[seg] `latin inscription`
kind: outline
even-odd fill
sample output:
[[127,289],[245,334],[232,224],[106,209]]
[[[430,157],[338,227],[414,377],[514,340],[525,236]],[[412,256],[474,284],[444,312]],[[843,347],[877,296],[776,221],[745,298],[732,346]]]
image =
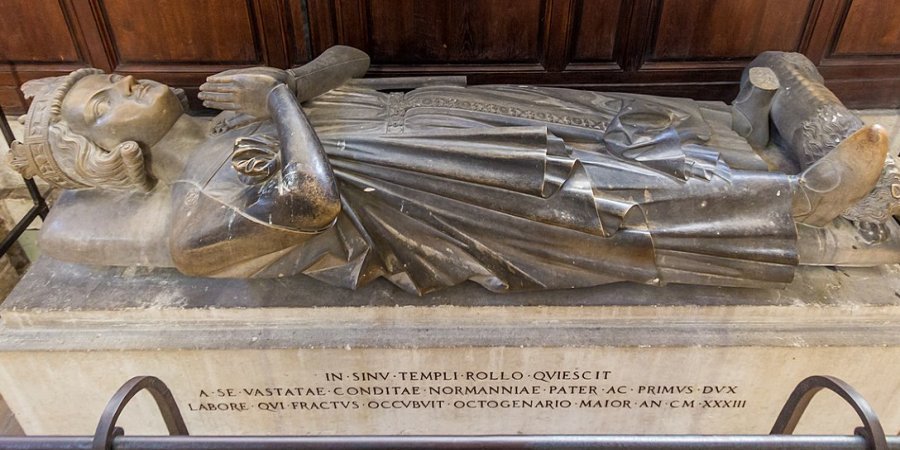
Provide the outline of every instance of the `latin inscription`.
[[211,386],[198,389],[195,398],[188,402],[185,410],[197,412],[244,412],[257,411],[274,412],[299,411],[322,412],[342,410],[420,410],[525,409],[547,410],[566,409],[657,409],[680,410],[711,409],[742,409],[748,407],[739,385],[725,384],[630,384],[625,377],[617,377],[615,371],[603,368],[592,369],[516,371],[404,371],[320,372],[314,374],[314,381],[306,385],[292,386]]

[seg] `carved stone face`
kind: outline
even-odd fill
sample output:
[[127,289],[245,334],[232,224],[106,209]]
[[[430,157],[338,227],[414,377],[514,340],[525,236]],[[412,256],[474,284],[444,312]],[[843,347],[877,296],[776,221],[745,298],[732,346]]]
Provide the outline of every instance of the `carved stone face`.
[[132,77],[113,74],[97,74],[82,78],[69,90],[62,104],[62,116],[72,130],[84,136],[102,148],[108,150],[125,141],[131,140],[148,147],[159,141],[183,113],[181,104],[177,97],[166,85],[148,80],[136,80]]

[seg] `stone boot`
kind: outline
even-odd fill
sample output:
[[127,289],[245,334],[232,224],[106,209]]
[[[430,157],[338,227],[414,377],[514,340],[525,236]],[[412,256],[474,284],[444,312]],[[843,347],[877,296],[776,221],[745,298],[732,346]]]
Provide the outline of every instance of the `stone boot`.
[[841,142],[837,147],[809,167],[796,178],[793,199],[793,214],[797,222],[817,226],[825,226],[837,217],[845,210],[864,197],[873,189],[882,173],[888,150],[888,138],[884,129],[876,124],[861,128]]

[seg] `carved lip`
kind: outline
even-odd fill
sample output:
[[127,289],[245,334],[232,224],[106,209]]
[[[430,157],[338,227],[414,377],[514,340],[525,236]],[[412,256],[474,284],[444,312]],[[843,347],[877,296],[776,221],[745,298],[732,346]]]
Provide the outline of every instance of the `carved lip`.
[[138,100],[142,99],[150,88],[149,85],[138,82],[133,88],[134,95]]

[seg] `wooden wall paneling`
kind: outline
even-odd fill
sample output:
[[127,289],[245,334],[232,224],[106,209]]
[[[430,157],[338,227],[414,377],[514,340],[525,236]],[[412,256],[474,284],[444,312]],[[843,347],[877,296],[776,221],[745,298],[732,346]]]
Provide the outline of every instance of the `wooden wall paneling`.
[[262,52],[262,62],[268,66],[282,68],[290,68],[290,45],[288,41],[290,39],[291,15],[288,6],[284,0],[253,0],[252,8],[256,21],[256,27]]
[[656,23],[658,19],[658,2],[654,0],[631,0],[623,10],[620,20],[622,30],[618,33],[617,46],[621,48],[618,62],[625,72],[632,72],[638,70],[643,63],[653,36],[652,30],[656,29]]
[[[526,2],[507,0],[496,2],[491,0],[383,1],[349,0],[308,0],[310,27],[311,55],[315,55],[334,44],[353,45],[368,52],[374,58],[369,76],[385,76],[455,74],[468,74],[470,83],[489,82],[511,75],[510,80],[533,80],[533,76],[551,70],[559,70],[566,65],[568,40],[566,34],[571,27],[571,16],[549,19],[555,10],[566,16],[575,0],[530,0]],[[523,34],[530,39],[523,43]]]
[[0,103],[18,113],[25,107],[17,86],[27,79],[64,74],[87,65],[155,79],[180,87],[195,88],[211,73],[261,63],[283,68],[303,63],[338,42],[359,47],[373,55],[372,76],[467,74],[471,83],[527,83],[729,100],[736,92],[741,69],[758,52],[770,49],[802,51],[817,63],[827,82],[850,106],[900,106],[900,10],[880,0],[300,0],[0,0],[0,27],[16,30],[0,38]]
[[564,70],[569,63],[575,38],[574,29],[580,14],[581,0],[547,0],[543,16],[544,28],[543,33],[544,39],[542,64],[547,71],[556,72]]
[[809,39],[813,15],[820,0],[795,1],[785,2],[774,0],[637,0],[635,7],[641,11],[633,14],[625,67],[628,77],[612,88],[654,94],[685,96],[701,99],[731,100],[737,92],[741,72],[748,61],[764,50],[779,50],[798,51]]
[[[6,112],[17,114],[25,111],[27,103],[18,87],[26,81],[37,78],[65,75],[75,69],[93,64],[93,54],[90,50],[71,0],[0,0],[0,29],[5,30],[0,36],[0,103]],[[86,14],[89,18],[92,14],[88,6]],[[102,47],[98,54],[103,55]]]
[[220,65],[225,64],[250,64],[262,62],[261,49],[262,45],[255,30],[254,12],[248,0],[193,0],[189,2],[178,0],[105,0],[98,2],[104,13],[104,21],[114,45],[118,65],[150,64],[154,65],[177,64],[193,65],[198,64]]
[[837,31],[834,47],[831,56],[885,56],[900,57],[900,4],[895,1],[873,0],[854,0],[848,4],[842,25]]
[[575,5],[574,24],[570,40],[571,63],[567,66],[567,70],[622,70],[624,66],[624,51],[627,47],[627,38],[634,2],[625,0],[578,0]]
[[[0,86],[0,105],[6,114],[12,114],[14,115],[24,113],[26,103],[20,92],[14,85]],[[9,84],[15,83],[14,81]]]
[[[0,35],[0,48],[4,49],[0,61],[4,63],[23,63],[46,62],[66,63],[79,62],[81,58],[61,4],[55,0],[1,0],[0,5],[0,30],[5,30]],[[19,11],[13,15],[11,11]]]
[[103,13],[99,5],[94,1],[74,0],[64,0],[67,13],[73,23],[85,51],[86,56],[90,66],[109,72],[115,69],[116,64],[114,46],[106,28],[101,25]]
[[843,0],[816,0],[813,4],[809,17],[807,28],[799,51],[809,58],[812,62],[818,65],[827,52],[827,48],[830,42],[830,36],[832,27],[840,15],[840,10],[842,6]]
[[655,41],[648,59],[656,61],[677,60],[691,60],[737,58],[747,59],[767,50],[795,51],[799,49],[813,3],[809,1],[753,0],[731,0],[727,1],[705,0],[662,0]]
[[309,19],[309,30],[311,47],[309,52],[311,57],[315,57],[326,49],[338,43],[337,31],[338,27],[337,22],[337,15],[335,11],[334,3],[330,0],[307,0],[307,11]]
[[651,60],[656,30],[659,26],[663,2],[656,0],[624,0],[620,4],[616,27],[613,57],[615,70],[609,70],[610,66],[572,62],[566,72],[566,78],[556,83],[597,90],[620,91],[691,97],[703,99],[719,99],[734,96],[739,75],[733,67],[728,71],[708,71],[696,62],[657,62]]
[[339,43],[362,49],[369,49],[369,34],[367,16],[368,2],[365,0],[334,0],[334,13],[337,18],[336,22]]
[[615,55],[616,33],[619,27],[620,17],[620,12],[623,2],[619,0],[580,0],[578,4],[577,15],[577,32],[574,37],[573,48],[573,61],[582,62],[608,62],[613,61]]
[[831,0],[812,0],[808,11],[804,20],[804,26],[799,45],[793,51],[801,53],[805,55],[809,58],[809,54],[814,51],[811,47],[813,40],[813,36],[818,19],[822,12],[823,5]]
[[[345,28],[345,42],[358,41],[368,48],[375,64],[491,64],[540,63],[543,57],[545,23],[549,3],[559,5],[555,12],[559,13],[563,35],[569,0],[438,0],[425,2],[414,0],[372,0],[356,2],[345,0],[340,2],[342,16],[349,10],[362,15],[363,26],[353,29],[362,30],[368,40],[351,38]],[[351,3],[363,5],[359,8],[344,8]]]
[[879,107],[900,108],[900,40],[898,26],[900,15],[895,8],[888,7],[892,2],[865,0],[831,0],[834,4],[832,13],[821,18],[817,27],[816,38],[823,43],[823,51],[818,61],[818,67],[829,87],[850,107]]
[[310,17],[308,0],[288,0],[288,13],[290,18],[286,32],[288,44],[289,58],[289,66],[294,67],[307,62],[312,59],[311,50]]

